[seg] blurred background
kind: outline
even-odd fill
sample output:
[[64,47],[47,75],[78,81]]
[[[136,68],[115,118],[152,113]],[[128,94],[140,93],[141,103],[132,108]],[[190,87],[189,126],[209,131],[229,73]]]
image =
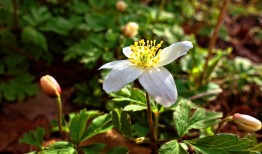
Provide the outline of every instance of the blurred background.
[[[102,88],[102,81],[108,71],[98,71],[99,67],[108,62],[127,58],[122,53],[122,48],[131,45],[135,41],[142,39],[156,40],[158,42],[163,41],[163,48],[173,43],[185,40],[193,42],[194,48],[185,56],[167,66],[176,81],[179,97],[189,99],[195,103],[208,109],[223,112],[224,116],[232,115],[237,112],[251,115],[261,120],[262,116],[262,30],[262,1],[258,0],[149,0],[128,0],[122,1],[110,0],[0,0],[0,147],[0,153],[24,153],[31,148],[17,143],[23,133],[33,129],[38,126],[49,127],[50,121],[55,118],[56,110],[56,104],[49,98],[42,93],[39,87],[39,80],[41,76],[48,74],[56,78],[62,89],[62,97],[65,115],[83,108],[99,110],[105,112],[109,112],[115,107],[123,106],[124,101],[118,102],[111,100],[117,95],[105,93]],[[237,132],[235,128],[225,128],[224,132]],[[261,130],[258,134],[258,138],[262,139]]]

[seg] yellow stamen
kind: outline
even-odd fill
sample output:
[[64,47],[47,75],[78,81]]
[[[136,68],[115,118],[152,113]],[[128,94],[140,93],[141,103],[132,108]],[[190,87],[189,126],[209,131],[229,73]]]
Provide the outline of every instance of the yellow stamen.
[[161,49],[159,49],[161,46],[163,42],[162,40],[160,43],[156,44],[156,40],[147,40],[146,43],[144,39],[139,40],[141,41],[135,42],[133,43],[135,44],[130,46],[132,52],[129,59],[133,64],[139,65],[143,67],[151,67],[155,65],[160,59],[159,53],[161,52]]

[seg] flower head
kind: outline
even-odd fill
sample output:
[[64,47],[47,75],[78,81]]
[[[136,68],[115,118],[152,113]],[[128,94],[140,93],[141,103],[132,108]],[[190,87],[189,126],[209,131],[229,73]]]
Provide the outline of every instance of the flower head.
[[166,107],[170,106],[176,101],[177,97],[177,91],[175,83],[173,78],[170,72],[162,66],[169,64],[181,56],[186,54],[188,50],[193,47],[192,42],[186,41],[175,43],[166,48],[162,50],[160,48],[163,42],[157,43],[154,41],[144,41],[143,39],[128,47],[123,48],[123,53],[128,59],[108,63],[103,65],[98,69],[113,69],[105,78],[103,85],[103,89],[107,92],[114,92],[119,90],[129,83],[137,79],[138,79],[143,88],[148,92],[150,96],[154,98],[156,102]]
[[260,130],[262,126],[261,122],[257,119],[251,116],[243,114],[242,114],[237,113],[233,115],[233,121],[238,127],[240,129],[247,132],[255,132]]
[[138,33],[139,25],[135,22],[129,22],[125,25],[124,26],[122,30],[123,35],[126,37],[132,38],[133,37],[137,35]]
[[49,75],[44,75],[46,76],[41,77],[40,82],[41,87],[44,93],[48,96],[52,98],[56,98],[60,96],[61,92],[61,90],[60,86],[55,79],[54,77],[53,79],[53,77]]
[[116,3],[116,9],[121,12],[124,12],[126,10],[127,6],[128,5],[124,2],[126,1],[120,0],[118,0]]

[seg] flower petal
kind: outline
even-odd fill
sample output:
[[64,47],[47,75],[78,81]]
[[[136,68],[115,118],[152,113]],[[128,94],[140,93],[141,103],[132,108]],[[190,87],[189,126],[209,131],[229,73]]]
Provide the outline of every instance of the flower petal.
[[128,58],[130,58],[130,56],[132,52],[131,48],[130,47],[126,47],[124,48],[123,49],[123,54]]
[[185,55],[189,49],[191,49],[193,46],[191,42],[189,41],[183,41],[181,42],[175,43],[166,48],[165,48],[160,52],[159,57],[160,55],[160,60],[158,62],[155,66],[156,67],[158,67],[166,65],[170,63],[175,60],[181,56]]
[[127,65],[125,66],[117,67],[112,70],[105,78],[105,79],[103,83],[103,88],[107,93],[111,92],[115,92],[119,90],[125,86],[126,84],[131,82],[138,78],[143,72],[143,69],[135,65]]
[[118,61],[110,62],[103,65],[99,68],[99,70],[102,69],[113,69],[119,67],[128,66],[126,65],[131,65],[131,62],[128,60],[120,60]]
[[177,97],[177,91],[175,83],[173,78],[171,74],[168,70],[163,67],[158,67],[160,68],[151,68],[147,70],[144,70],[143,74],[138,78],[138,79],[140,83],[143,87],[149,94],[151,96],[156,100],[156,102],[164,106],[164,107],[168,107],[170,106],[176,101]]

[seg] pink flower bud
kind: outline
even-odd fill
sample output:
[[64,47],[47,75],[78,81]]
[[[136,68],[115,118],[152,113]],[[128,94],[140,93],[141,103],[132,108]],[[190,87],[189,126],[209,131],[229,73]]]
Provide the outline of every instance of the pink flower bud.
[[61,91],[60,85],[57,82],[53,77],[49,75],[44,75],[46,76],[41,77],[40,82],[41,87],[44,93],[48,96],[52,98],[55,98],[60,97]]
[[123,35],[130,38],[136,36],[138,34],[138,30],[139,26],[136,22],[129,22],[123,27],[122,31]]
[[257,119],[251,116],[243,114],[241,114],[237,113],[233,115],[233,118],[234,124],[235,122],[239,129],[240,129],[247,132],[255,132],[261,129],[261,122]]
[[116,5],[116,9],[121,12],[124,12],[126,10],[127,6],[127,4],[122,0],[118,0],[120,1],[117,1]]

